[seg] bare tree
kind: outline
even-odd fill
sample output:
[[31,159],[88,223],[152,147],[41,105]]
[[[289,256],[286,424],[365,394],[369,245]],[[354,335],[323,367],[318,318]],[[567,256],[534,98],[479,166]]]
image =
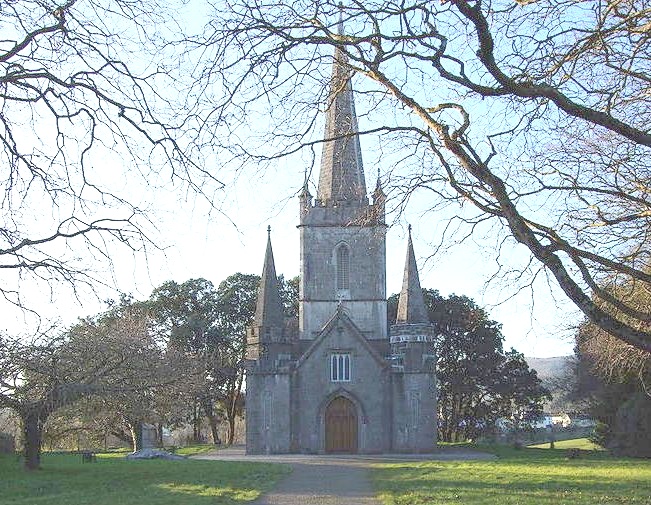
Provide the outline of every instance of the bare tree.
[[[116,365],[111,371],[95,378],[101,386],[85,405],[79,405],[89,418],[110,426],[115,434],[127,434],[134,451],[143,449],[143,424],[164,425],[172,424],[172,414],[185,397],[189,397],[202,376],[195,368],[195,363],[182,354],[166,346],[166,340],[155,325],[147,302],[132,302],[129,298],[125,298],[104,313],[80,322],[70,332],[76,340],[94,342],[100,340],[112,355],[106,355],[101,358]],[[78,366],[85,369],[94,361],[87,359]],[[163,439],[159,432],[159,443]]]
[[178,128],[187,117],[180,104],[172,103],[180,92],[170,62],[171,51],[164,50],[172,35],[181,31],[175,21],[179,4],[149,0],[134,2],[122,0],[0,0],[0,176],[2,217],[0,221],[0,294],[11,303],[25,306],[15,279],[34,279],[51,284],[69,283],[73,288],[81,283],[96,284],[91,263],[111,264],[111,247],[119,243],[137,252],[151,245],[153,230],[142,196],[128,192],[134,184],[124,184],[124,177],[150,188],[169,183],[200,193],[211,176],[192,161],[181,144],[184,130]]
[[96,392],[101,388],[97,378],[117,365],[115,360],[110,363],[97,363],[82,372],[76,361],[82,358],[68,346],[65,338],[43,335],[29,343],[19,339],[10,339],[4,336],[0,339],[0,407],[12,409],[19,417],[22,423],[25,465],[28,470],[39,469],[44,425],[51,414],[61,408],[71,404],[83,397]]
[[[634,384],[636,389],[651,398],[651,353],[626,343],[614,337],[592,323],[586,322],[579,327],[576,336],[576,348],[580,359],[578,364],[601,379],[606,384]],[[619,285],[611,289],[618,298],[626,299],[629,305],[642,312],[649,312],[651,308],[651,293],[647,286],[638,283],[631,286]],[[627,314],[618,314],[621,319],[626,320],[632,325],[640,324]]]
[[229,142],[220,144],[238,159],[259,162],[285,156],[321,143],[318,104],[325,103],[333,54],[355,74],[362,133],[380,135],[380,156],[393,164],[383,169],[395,207],[400,209],[416,191],[431,195],[432,211],[452,202],[465,207],[445,230],[458,230],[462,236],[488,231],[497,238],[497,254],[518,244],[526,246],[531,259],[524,268],[505,268],[501,273],[522,287],[542,274],[550,277],[586,316],[604,330],[639,349],[651,350],[650,313],[638,310],[606,287],[623,282],[648,284],[650,196],[649,177],[651,63],[649,53],[651,13],[647,0],[519,2],[511,0],[458,0],[435,2],[377,0],[344,2],[308,0],[301,2],[238,0],[217,5],[205,37],[194,42],[210,61],[198,74],[197,87],[225,89],[225,96],[214,103],[204,135],[229,131]]
[[39,468],[44,426],[52,414],[84,398],[94,397],[113,406],[115,411],[128,423],[136,446],[139,437],[138,426],[155,415],[155,404],[160,392],[179,381],[179,369],[164,356],[163,348],[149,330],[149,322],[145,309],[140,305],[122,304],[93,320],[83,321],[61,335],[54,334],[54,329],[30,341],[0,336],[0,408],[8,407],[15,411],[21,419],[23,431],[25,463],[26,468],[31,470]]
[[[592,323],[586,322],[579,327],[576,336],[576,346],[578,381],[576,391],[587,399],[587,404],[592,414],[600,423],[595,430],[595,434],[600,443],[617,452],[635,456],[648,456],[651,452],[650,434],[647,428],[649,415],[649,400],[651,396],[651,353],[628,344],[614,337]],[[626,299],[631,306],[641,311],[649,311],[651,307],[651,299],[648,287],[639,282],[632,285],[622,284],[610,289],[619,297]],[[630,324],[640,324],[625,314],[618,314],[623,320],[629,320]]]

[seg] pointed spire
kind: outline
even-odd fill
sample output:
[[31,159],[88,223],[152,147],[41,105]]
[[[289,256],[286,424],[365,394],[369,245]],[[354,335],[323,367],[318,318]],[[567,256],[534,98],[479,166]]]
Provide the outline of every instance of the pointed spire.
[[344,9],[343,2],[339,2],[338,6],[339,12],[339,19],[337,29],[338,27],[338,35],[343,35],[344,33],[343,13]]
[[300,197],[298,198],[310,199],[312,196],[309,191],[308,182],[309,184],[309,179],[307,169],[305,171],[304,177],[304,181],[302,189],[298,196]]
[[[363,202],[366,197],[366,189],[361,152],[351,79],[351,72],[346,55],[341,46],[337,46],[335,50],[328,102],[324,139],[336,139],[325,142],[323,147],[317,199],[326,205],[337,201],[352,201]],[[338,25],[338,34],[343,37],[343,5],[340,4],[340,17]]]
[[429,319],[420,284],[418,271],[413,248],[413,244],[411,234],[411,225],[408,226],[409,232],[407,254],[403,279],[402,289],[399,298],[396,322],[397,324],[404,323],[410,324],[423,323],[429,323]]
[[271,228],[269,225],[267,229],[268,234],[268,238],[262,275],[258,291],[255,315],[254,316],[254,326],[259,327],[282,327],[284,323],[284,313],[279,291],[270,236]]
[[386,196],[383,190],[381,180],[380,169],[378,166],[377,172],[377,176],[376,185],[375,189],[373,193],[374,201],[378,199],[378,197],[382,197]]

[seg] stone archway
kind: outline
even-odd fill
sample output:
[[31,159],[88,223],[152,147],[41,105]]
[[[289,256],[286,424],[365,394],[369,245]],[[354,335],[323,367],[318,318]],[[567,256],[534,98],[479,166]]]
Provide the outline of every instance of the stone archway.
[[356,453],[358,450],[358,418],[356,408],[352,401],[342,396],[336,396],[328,405],[325,412],[325,449],[327,453]]

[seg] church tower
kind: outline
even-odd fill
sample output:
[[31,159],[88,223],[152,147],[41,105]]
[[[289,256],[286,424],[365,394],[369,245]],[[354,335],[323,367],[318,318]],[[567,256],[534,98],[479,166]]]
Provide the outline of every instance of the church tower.
[[368,199],[364,174],[350,71],[342,48],[336,48],[330,86],[317,196],[313,202],[306,185],[300,196],[300,253],[299,338],[303,341],[313,340],[335,311],[341,304],[368,340],[387,340],[386,307],[386,264],[384,196],[378,182],[371,204]]
[[364,174],[350,70],[343,48],[336,47],[327,106],[322,157],[316,198],[311,195],[306,181],[299,197],[300,271],[298,321],[285,321],[269,236],[254,320],[247,334],[246,391],[246,449],[249,454],[274,453],[347,453],[430,452],[436,447],[436,393],[432,351],[433,331],[422,296],[410,232],[404,278],[396,323],[387,330],[385,197],[379,179],[369,201]]

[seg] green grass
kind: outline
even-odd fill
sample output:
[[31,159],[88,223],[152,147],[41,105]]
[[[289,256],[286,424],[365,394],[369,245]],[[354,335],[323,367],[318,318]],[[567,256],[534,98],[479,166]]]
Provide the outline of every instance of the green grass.
[[83,464],[79,455],[69,454],[43,454],[42,470],[34,472],[24,471],[17,456],[0,455],[0,505],[6,505],[229,505],[240,504],[253,500],[273,486],[275,482],[289,471],[289,466],[258,463],[189,460],[185,461],[150,460],[146,461],[126,461],[121,454],[98,454],[97,463]]
[[182,447],[176,449],[175,453],[179,455],[190,456],[200,454],[202,454],[213,451],[218,450],[224,446],[216,446],[213,444],[196,444],[198,445],[193,445]]
[[[578,439],[573,439],[554,442],[554,449],[558,450],[577,449],[591,451],[595,450],[603,452],[604,448],[586,438],[580,438]],[[530,445],[528,448],[539,449],[550,449],[550,445],[547,441],[546,443]]]
[[558,450],[490,448],[489,452],[497,454],[499,459],[491,461],[422,462],[377,465],[373,472],[374,483],[382,503],[386,505],[639,505],[651,505],[651,461],[612,457],[604,452],[581,453],[581,458],[568,459],[565,451]]
[[[173,452],[178,455],[189,456],[208,453],[222,448],[225,446],[216,446],[212,444],[197,444],[181,447],[165,447],[162,449],[169,452]],[[129,448],[118,448],[120,449],[111,450],[105,453],[98,453],[98,457],[122,458],[133,451]]]

